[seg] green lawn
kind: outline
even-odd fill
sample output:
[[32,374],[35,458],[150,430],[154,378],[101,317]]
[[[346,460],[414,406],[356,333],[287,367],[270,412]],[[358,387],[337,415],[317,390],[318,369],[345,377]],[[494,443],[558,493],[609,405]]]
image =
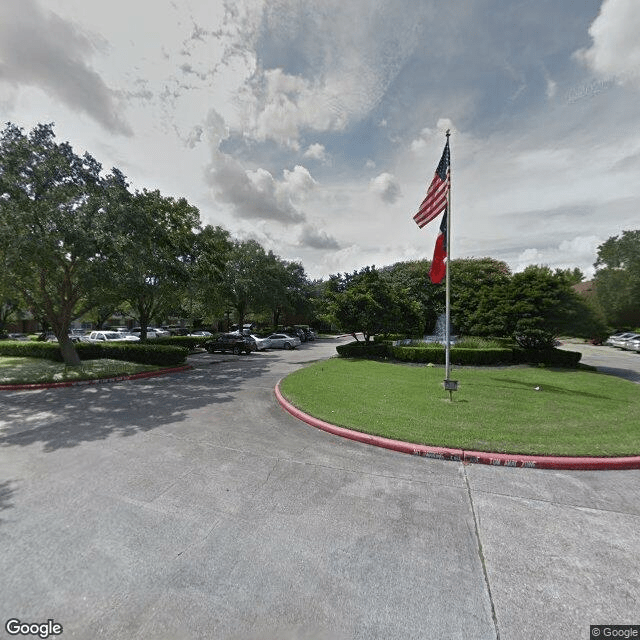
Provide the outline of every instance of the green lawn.
[[631,382],[591,371],[563,370],[529,367],[483,368],[455,368],[451,377],[459,381],[459,390],[453,394],[453,402],[448,401],[449,393],[443,390],[444,369],[440,367],[416,366],[335,358],[297,371],[281,381],[281,391],[290,402],[307,413],[328,422],[367,433],[414,443],[475,450],[511,453],[583,456],[615,456],[640,454],[640,386]]
[[155,370],[161,368],[154,365],[145,365],[109,359],[89,360],[83,361],[80,367],[67,367],[62,363],[36,358],[14,357],[0,357],[0,385],[59,382],[113,377]]

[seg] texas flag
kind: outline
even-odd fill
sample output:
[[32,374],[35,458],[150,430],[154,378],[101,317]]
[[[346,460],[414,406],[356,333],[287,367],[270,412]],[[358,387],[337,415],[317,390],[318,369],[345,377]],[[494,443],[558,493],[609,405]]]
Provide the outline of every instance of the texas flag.
[[447,213],[446,208],[442,218],[439,232],[436,241],[433,258],[429,274],[433,284],[438,284],[444,279],[446,272],[447,244]]

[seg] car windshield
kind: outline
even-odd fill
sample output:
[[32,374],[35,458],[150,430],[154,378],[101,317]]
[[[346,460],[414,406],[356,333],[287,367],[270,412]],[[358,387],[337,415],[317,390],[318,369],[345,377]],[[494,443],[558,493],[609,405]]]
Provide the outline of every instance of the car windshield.
[[119,339],[122,337],[121,334],[120,334],[116,332],[105,332],[104,335],[106,338],[107,339]]

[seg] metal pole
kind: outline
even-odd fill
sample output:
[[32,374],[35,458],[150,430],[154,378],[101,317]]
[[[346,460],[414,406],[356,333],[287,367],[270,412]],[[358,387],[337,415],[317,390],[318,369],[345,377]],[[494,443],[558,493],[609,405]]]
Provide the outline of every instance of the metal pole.
[[[447,216],[446,269],[446,308],[445,319],[446,317],[445,330],[446,349],[445,356],[446,380],[450,380],[450,272],[451,254],[450,250],[451,228],[451,153],[449,153],[449,187],[447,191],[447,205],[445,215]],[[447,144],[449,144],[450,130],[446,130]]]

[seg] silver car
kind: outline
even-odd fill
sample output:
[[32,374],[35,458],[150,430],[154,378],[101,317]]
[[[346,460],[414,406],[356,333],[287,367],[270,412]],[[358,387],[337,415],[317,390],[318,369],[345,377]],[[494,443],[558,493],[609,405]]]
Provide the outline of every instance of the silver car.
[[632,350],[637,352],[640,353],[640,337],[633,339],[627,341],[625,347],[628,350]]
[[275,333],[268,336],[268,340],[271,342],[270,347],[273,348],[293,349],[300,346],[301,342],[299,337],[281,333]]
[[252,339],[255,344],[255,350],[260,351],[264,351],[272,346],[270,338],[261,338],[253,334],[248,334],[248,338]]
[[616,347],[622,347],[625,342],[630,339],[634,338],[635,334],[632,332],[625,332],[627,333],[616,334],[609,337],[605,343],[605,344]]
[[636,350],[633,345],[640,339],[640,334],[633,334],[624,340],[620,346],[623,350]]
[[135,342],[139,341],[139,338],[132,335],[114,331],[92,331],[86,340],[89,342],[113,342],[120,341]]

